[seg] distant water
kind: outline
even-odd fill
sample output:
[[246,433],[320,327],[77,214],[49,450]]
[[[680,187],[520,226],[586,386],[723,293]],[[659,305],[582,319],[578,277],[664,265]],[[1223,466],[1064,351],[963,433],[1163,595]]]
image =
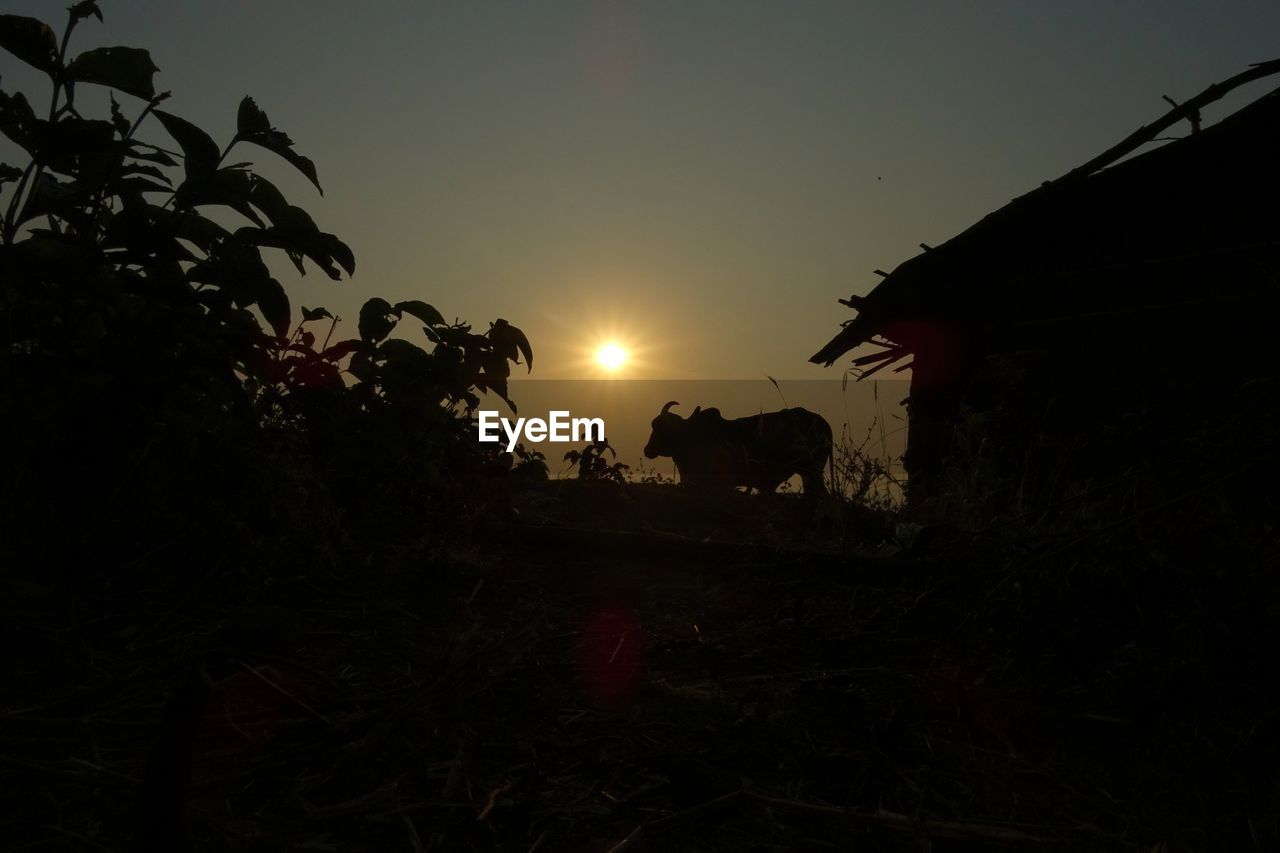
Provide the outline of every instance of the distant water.
[[[650,423],[666,401],[675,400],[681,404],[672,410],[687,417],[697,406],[719,408],[724,417],[732,418],[797,406],[822,414],[830,423],[838,444],[844,438],[879,460],[890,460],[899,476],[906,435],[906,414],[901,402],[908,396],[908,380],[888,380],[844,383],[840,380],[778,380],[777,388],[768,380],[512,380],[509,393],[519,408],[519,416],[545,418],[551,410],[568,410],[573,417],[600,417],[606,422],[606,436],[621,462],[631,466],[633,475],[647,471],[675,477],[674,463],[668,458],[644,460],[642,450],[650,433]],[[573,476],[575,472],[563,459],[565,452],[583,445],[541,443],[530,446],[545,453],[553,476]],[[500,411],[503,417],[513,417],[501,401],[489,396],[481,407]]]

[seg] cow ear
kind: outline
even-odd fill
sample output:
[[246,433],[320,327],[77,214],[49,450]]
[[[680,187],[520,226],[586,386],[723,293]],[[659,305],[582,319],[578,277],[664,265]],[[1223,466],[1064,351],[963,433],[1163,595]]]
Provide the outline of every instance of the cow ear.
[[701,410],[701,406],[697,406],[694,410],[690,417],[692,417],[698,415]]

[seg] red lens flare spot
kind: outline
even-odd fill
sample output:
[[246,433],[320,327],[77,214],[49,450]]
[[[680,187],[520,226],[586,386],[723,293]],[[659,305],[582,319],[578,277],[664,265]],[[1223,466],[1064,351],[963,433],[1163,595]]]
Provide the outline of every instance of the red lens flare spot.
[[944,322],[931,320],[911,320],[888,324],[881,332],[882,336],[911,349],[914,355],[911,360],[913,381],[923,386],[943,384],[959,376],[963,369],[966,356],[966,348],[964,338],[956,328]]
[[306,695],[306,683],[295,674],[270,665],[254,667],[253,672],[237,672],[213,687],[194,745],[196,765],[194,775],[197,779],[218,776],[232,766],[253,758],[284,728],[299,716],[299,708],[289,697],[302,697]]
[[614,707],[626,704],[635,698],[643,682],[645,667],[644,641],[640,621],[629,611],[619,608],[606,608],[594,614],[584,630],[578,652],[578,675],[587,693],[603,705]]
[[1018,750],[1012,739],[1009,714],[1002,700],[1001,693],[988,684],[985,674],[976,668],[964,663],[942,661],[924,673],[921,684],[925,698],[934,711],[958,724],[960,730],[971,744],[1001,751],[1009,755],[1018,755]]

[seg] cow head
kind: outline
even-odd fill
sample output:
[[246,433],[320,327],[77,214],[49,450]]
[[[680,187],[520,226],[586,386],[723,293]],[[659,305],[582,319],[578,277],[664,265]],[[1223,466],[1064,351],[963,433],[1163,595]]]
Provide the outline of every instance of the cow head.
[[659,456],[673,456],[687,443],[688,421],[680,416],[670,411],[672,407],[679,405],[678,401],[670,401],[663,406],[660,414],[651,421],[651,434],[643,452],[646,458],[653,459]]

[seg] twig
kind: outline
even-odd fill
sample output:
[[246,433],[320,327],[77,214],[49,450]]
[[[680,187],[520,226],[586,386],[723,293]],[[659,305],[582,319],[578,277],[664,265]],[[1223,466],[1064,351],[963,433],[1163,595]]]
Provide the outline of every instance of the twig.
[[406,815],[402,815],[402,820],[406,827],[413,850],[417,853],[425,853],[425,849],[423,845],[415,824],[410,816]]
[[645,827],[642,823],[634,829],[628,836],[608,849],[605,853],[621,853],[625,851],[634,849],[642,838]]
[[746,800],[756,805],[807,816],[840,820],[908,833],[922,833],[933,838],[1006,844],[1046,844],[1046,839],[1013,827],[991,824],[925,819],[915,820],[904,814],[886,811],[869,812],[814,804],[760,794],[741,788],[686,810],[637,826],[629,835],[608,849],[608,853],[616,853],[636,849],[646,836],[655,835],[742,800]]
[[101,844],[84,834],[78,833],[64,827],[52,824],[48,824],[45,828],[49,829],[66,837],[75,840],[89,848],[95,850],[104,851],[104,853],[111,853],[112,849]]
[[868,812],[829,806],[823,806],[747,792],[746,796],[755,802],[769,807],[804,815],[838,819],[911,833],[920,832],[933,838],[994,842],[1005,844],[1045,844],[1045,839],[1012,827],[988,824],[922,819],[914,822],[909,816],[889,811]]
[[688,809],[638,826],[625,838],[608,849],[607,853],[615,853],[635,849],[647,834],[657,834],[687,822],[695,818],[732,804],[742,797],[744,792],[739,789]]
[[258,671],[241,660],[235,660],[236,664],[284,696],[328,726],[334,725],[327,717],[268,678]]
[[[1194,110],[1188,117],[1192,130],[1190,131],[1194,134],[1199,132],[1201,128],[1201,115],[1199,110]],[[1167,95],[1161,97],[1175,109],[1180,106],[1175,100]]]
[[[316,820],[363,815],[375,812],[390,799],[394,798],[398,785],[398,780],[394,779],[374,789],[341,802],[318,807],[299,792],[293,791],[292,800],[302,808],[310,819]],[[381,814],[395,813],[394,809],[389,811],[380,811]]]
[[511,789],[514,784],[513,780],[509,779],[504,781],[491,790],[487,796],[485,803],[481,810],[476,817],[476,822],[483,822],[489,817],[495,808],[499,797]]
[[1174,108],[1153,124],[1141,127],[1120,142],[1051,183],[1058,183],[1087,176],[1115,162],[1148,142],[1160,133],[1183,120],[1188,120],[1199,113],[1200,109],[1220,99],[1235,88],[1258,79],[1280,72],[1280,58],[1254,65],[1250,69],[1221,82],[1211,85],[1200,94]]
[[74,756],[68,758],[69,762],[83,766],[102,774],[106,775],[137,785],[141,785],[141,780],[135,777],[127,775],[81,758]]

